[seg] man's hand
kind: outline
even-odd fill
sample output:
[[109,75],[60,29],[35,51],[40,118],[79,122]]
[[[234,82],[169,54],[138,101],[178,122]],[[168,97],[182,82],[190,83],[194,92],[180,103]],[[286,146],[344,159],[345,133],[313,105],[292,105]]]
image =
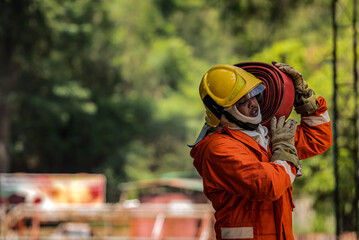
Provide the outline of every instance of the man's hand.
[[283,72],[289,75],[291,78],[293,82],[295,89],[295,99],[294,103],[295,111],[299,114],[304,115],[308,115],[318,110],[318,104],[316,100],[315,94],[313,90],[309,88],[301,73],[292,67],[286,64],[277,62],[272,60],[272,64],[277,67]]
[[274,61],[272,61],[272,64],[277,67],[283,72],[289,75],[293,81],[295,88],[296,92],[302,93],[306,93],[308,88],[308,84],[306,82],[303,78],[301,73],[294,68],[287,64],[281,63]]
[[271,138],[272,150],[274,151],[280,148],[286,147],[295,149],[294,144],[294,137],[296,132],[297,122],[297,121],[293,119],[289,119],[286,123],[285,121],[285,117],[281,116],[278,121],[278,123],[276,117],[273,117],[271,121]]
[[[294,138],[296,131],[297,123],[294,119],[290,119],[285,123],[285,117],[281,116],[278,121],[274,116],[271,121],[271,138],[272,150],[273,154],[272,155],[271,162],[284,166],[292,182],[294,181],[295,175],[291,172],[290,167],[286,167],[287,162],[292,164],[296,167],[297,171],[300,170],[300,166],[297,153],[294,142]],[[298,176],[301,175],[300,171],[296,173]]]

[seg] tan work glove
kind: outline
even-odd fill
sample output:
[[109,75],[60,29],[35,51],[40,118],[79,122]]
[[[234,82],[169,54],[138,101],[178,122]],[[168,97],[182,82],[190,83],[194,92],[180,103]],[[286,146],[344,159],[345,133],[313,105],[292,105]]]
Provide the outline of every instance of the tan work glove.
[[296,148],[295,149],[294,138],[296,131],[297,123],[294,119],[290,119],[285,123],[285,117],[281,116],[278,120],[274,116],[271,121],[271,142],[273,155],[272,153],[271,163],[277,160],[286,161],[291,163],[295,166],[298,171],[299,167],[299,161]]
[[294,84],[295,90],[295,99],[294,103],[295,111],[299,114],[303,115],[307,115],[312,113],[318,110],[318,104],[316,100],[315,94],[313,90],[309,88],[301,73],[292,67],[286,64],[277,62],[272,60],[272,64],[277,67],[283,72],[289,75],[291,78]]

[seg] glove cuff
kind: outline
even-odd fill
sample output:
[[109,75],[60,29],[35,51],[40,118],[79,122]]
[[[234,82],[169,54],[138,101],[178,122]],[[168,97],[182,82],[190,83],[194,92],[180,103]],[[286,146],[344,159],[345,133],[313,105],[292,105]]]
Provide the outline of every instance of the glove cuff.
[[299,166],[299,161],[296,149],[293,147],[283,146],[285,147],[280,148],[276,148],[276,150],[274,150],[272,155],[271,162],[278,160],[286,161],[292,163],[296,168],[298,172]]
[[311,114],[318,110],[319,106],[318,102],[317,102],[315,94],[313,90],[309,88],[302,92],[296,92],[295,100],[294,104],[294,108],[297,113],[303,116]]

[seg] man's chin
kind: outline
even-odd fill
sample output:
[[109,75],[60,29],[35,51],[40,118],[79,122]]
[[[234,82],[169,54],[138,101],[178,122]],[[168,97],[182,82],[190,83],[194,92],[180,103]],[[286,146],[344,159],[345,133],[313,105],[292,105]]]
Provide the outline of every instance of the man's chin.
[[258,111],[254,112],[250,112],[249,115],[250,113],[250,117],[257,117],[259,113]]

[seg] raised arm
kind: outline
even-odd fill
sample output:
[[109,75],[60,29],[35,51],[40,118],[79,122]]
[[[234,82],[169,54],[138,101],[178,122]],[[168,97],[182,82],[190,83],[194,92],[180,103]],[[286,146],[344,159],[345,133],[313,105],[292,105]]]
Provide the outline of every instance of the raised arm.
[[325,100],[322,97],[316,98],[315,93],[311,88],[309,88],[301,73],[292,67],[286,64],[273,61],[273,64],[281,70],[291,76],[295,89],[295,95],[294,108],[297,113],[301,115],[301,123],[297,128],[295,139],[295,144],[298,151],[298,155],[299,159],[304,159],[321,154],[328,150],[332,143],[332,135],[331,124]]

